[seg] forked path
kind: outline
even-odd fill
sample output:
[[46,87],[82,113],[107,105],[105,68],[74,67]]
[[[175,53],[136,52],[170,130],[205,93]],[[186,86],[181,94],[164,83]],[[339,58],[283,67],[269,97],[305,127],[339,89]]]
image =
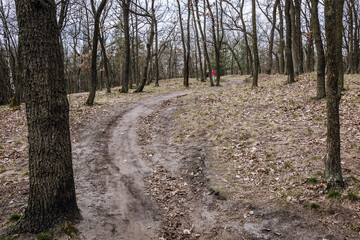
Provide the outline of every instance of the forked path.
[[[81,233],[81,239],[91,240],[95,239],[134,240],[165,239],[222,239],[340,239],[339,235],[325,228],[298,212],[289,210],[275,210],[265,206],[258,206],[254,203],[246,203],[239,201],[223,201],[209,188],[207,180],[211,172],[207,172],[206,162],[210,157],[206,140],[198,139],[194,143],[177,144],[172,138],[175,126],[174,115],[182,104],[187,104],[181,97],[192,92],[172,93],[150,98],[122,107],[114,108],[105,115],[98,116],[75,140],[73,146],[78,205],[82,211],[83,220],[77,225]],[[235,87],[243,83],[243,79],[229,81],[224,87]]]

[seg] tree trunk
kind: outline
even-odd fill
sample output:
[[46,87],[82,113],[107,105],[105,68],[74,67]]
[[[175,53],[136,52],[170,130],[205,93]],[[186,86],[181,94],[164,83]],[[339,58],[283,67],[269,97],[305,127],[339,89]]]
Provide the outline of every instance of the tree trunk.
[[10,79],[10,71],[8,65],[8,63],[5,58],[2,47],[0,47],[0,105],[4,105],[9,103],[9,99],[11,98],[12,92],[11,94]]
[[285,72],[285,63],[284,54],[285,44],[283,20],[283,13],[280,2],[278,5],[279,15],[279,35],[280,39],[279,48],[280,55],[279,68],[279,72],[280,74],[284,74]]
[[292,23],[290,14],[291,2],[293,0],[286,0],[285,3],[285,8],[286,28],[286,64],[287,74],[288,76],[287,83],[290,84],[294,82],[294,70],[292,52]]
[[86,105],[92,106],[93,105],[96,93],[97,85],[97,53],[98,41],[100,29],[99,25],[100,23],[100,17],[103,10],[106,4],[107,0],[102,0],[97,10],[95,10],[95,6],[93,0],[91,0],[94,14],[94,27],[92,51],[91,64],[91,77],[90,92],[88,98],[86,102]]
[[147,53],[144,66],[143,73],[142,72],[143,75],[138,87],[137,88],[135,91],[137,93],[142,92],[146,84],[148,76],[149,65],[151,57],[151,50],[155,33],[154,29],[155,21],[155,13],[154,4],[155,0],[152,0],[152,7],[151,5],[152,13],[152,19],[150,29],[150,33],[148,41],[146,47],[147,45]]
[[15,227],[15,231],[22,232],[31,232],[35,233],[45,231],[51,227],[65,221],[78,219],[80,215],[76,201],[72,162],[69,123],[69,105],[66,94],[66,83],[64,77],[64,67],[56,19],[56,6],[54,1],[33,1],[16,0],[16,7],[19,30],[19,44],[23,51],[23,62],[27,63],[25,71],[26,82],[25,89],[26,113],[28,125],[29,159],[29,174],[30,184],[28,204],[24,216]]
[[259,65],[259,60],[257,36],[256,21],[256,9],[255,0],[252,0],[252,15],[253,33],[253,45],[254,59],[254,63],[253,78],[252,87],[258,87],[258,81]]
[[159,57],[158,40],[158,36],[157,21],[155,18],[155,67],[155,87],[159,87]]
[[338,84],[340,76],[339,65],[342,65],[342,59],[340,63],[342,53],[338,54],[342,47],[342,38],[338,37],[342,35],[342,12],[344,0],[325,0],[325,30],[327,45],[327,92],[327,151],[325,159],[325,176],[328,189],[342,188],[344,184],[342,177],[341,169],[340,146],[340,131],[339,108],[340,97]]
[[276,19],[277,5],[279,4],[280,0],[276,0],[273,7],[272,26],[270,34],[269,49],[268,55],[268,59],[269,65],[268,64],[267,74],[271,74],[272,67],[273,63],[272,54],[273,56],[273,50],[274,36],[276,23]]
[[131,0],[124,0],[122,1],[123,9],[123,16],[124,36],[124,52],[123,61],[124,65],[123,66],[123,72],[122,81],[121,86],[122,84],[121,92],[124,93],[128,93],[129,80],[130,76],[130,66],[131,62],[130,47],[130,29],[129,22],[130,4]]
[[[198,51],[199,58],[200,72],[201,78],[201,82],[205,82],[205,75],[202,62],[201,52],[201,48],[200,46],[198,32],[197,25],[195,17],[195,12],[193,6],[192,7],[193,21],[196,40],[196,44]],[[200,27],[201,29],[201,26]]]
[[[198,6],[198,1],[195,1],[195,5],[196,9],[197,20],[199,27],[200,32],[202,39],[203,46],[205,57],[205,62],[206,62],[205,66],[204,67],[206,68],[206,64],[208,65],[208,73],[210,81],[210,86],[214,86],[213,79],[211,74],[212,70],[210,59],[207,47],[206,34],[206,27],[204,23],[204,31],[202,30],[200,22],[200,16]],[[204,14],[204,22],[206,18],[206,14]],[[204,9],[205,7],[205,0],[204,1]],[[206,74],[206,70],[205,71],[205,76]]]
[[317,67],[317,99],[321,99],[325,97],[326,93],[325,88],[325,63],[326,65],[323,43],[321,37],[321,32],[318,15],[318,4],[319,0],[311,0],[312,7],[311,10],[311,22],[313,35],[315,39],[316,48],[318,60]]
[[108,58],[106,53],[105,42],[104,36],[100,33],[99,39],[100,41],[101,50],[103,55],[103,61],[105,73],[105,86],[106,84],[107,93],[111,93],[111,85],[109,75],[109,63]]

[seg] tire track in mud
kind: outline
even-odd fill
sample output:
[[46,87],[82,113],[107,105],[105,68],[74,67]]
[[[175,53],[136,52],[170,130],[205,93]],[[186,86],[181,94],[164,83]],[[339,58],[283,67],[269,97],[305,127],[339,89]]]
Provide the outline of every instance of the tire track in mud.
[[150,115],[161,101],[188,94],[184,92],[170,94],[146,99],[122,108],[115,108],[109,115],[100,117],[83,132],[79,140],[73,144],[74,162],[77,191],[78,204],[84,218],[78,225],[82,239],[145,239],[153,239],[160,223],[158,209],[145,188],[143,178],[153,170],[143,160],[136,144],[138,118]]

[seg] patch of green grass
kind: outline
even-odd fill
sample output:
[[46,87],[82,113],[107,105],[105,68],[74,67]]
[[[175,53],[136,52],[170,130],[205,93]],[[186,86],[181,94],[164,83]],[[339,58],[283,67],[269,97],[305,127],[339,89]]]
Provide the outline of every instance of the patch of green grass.
[[328,192],[327,197],[328,198],[330,199],[339,198],[341,197],[341,193],[340,192],[335,190],[332,190]]
[[315,177],[312,177],[308,178],[306,182],[310,184],[316,185],[318,183],[318,179]]
[[21,218],[21,214],[15,213],[11,215],[10,216],[8,219],[8,220],[13,222],[19,220]]
[[16,143],[15,141],[15,145],[18,146],[22,144],[21,141],[17,141]]
[[352,148],[357,148],[357,144],[355,143],[353,143],[349,146]]
[[354,202],[359,201],[359,197],[357,196],[358,195],[352,192],[348,192],[347,198],[351,201]]
[[325,120],[321,117],[316,117],[315,120],[318,121],[322,121]]
[[2,173],[6,171],[6,168],[2,166],[0,168],[0,173]]
[[0,144],[0,150],[4,149],[3,145]]
[[221,200],[226,200],[228,195],[229,194],[225,191],[217,188],[213,190],[215,191],[214,192],[215,196],[216,196]]
[[292,168],[292,164],[289,162],[285,162],[284,164],[284,168]]
[[14,239],[10,236],[7,236],[2,239],[3,240],[10,240]]
[[41,233],[36,236],[36,240],[51,240],[52,238],[50,234],[48,233]]
[[358,180],[355,176],[356,175],[352,174],[348,177],[355,182],[359,181]]
[[277,168],[275,164],[272,163],[268,165],[268,167],[274,170],[278,169]]
[[70,237],[76,237],[79,233],[79,229],[70,222],[66,222],[62,225],[61,230],[62,232]]
[[272,154],[270,153],[265,153],[266,158],[271,158],[272,156]]
[[306,130],[310,133],[313,133],[313,130],[310,128],[309,128]]
[[360,154],[360,147],[356,152],[359,154]]
[[259,169],[259,171],[257,172],[262,173],[268,175],[270,172],[271,171],[267,168],[263,169]]
[[324,177],[325,176],[324,171],[318,171],[317,170],[316,175],[320,177]]
[[28,176],[29,175],[29,171],[25,171],[27,172],[24,172],[22,176]]
[[244,145],[248,146],[254,143],[250,141],[244,143],[246,144]]
[[309,206],[310,206],[311,209],[318,209],[320,207],[318,203],[314,202],[311,202]]
[[356,183],[355,186],[356,188],[360,190],[360,183]]

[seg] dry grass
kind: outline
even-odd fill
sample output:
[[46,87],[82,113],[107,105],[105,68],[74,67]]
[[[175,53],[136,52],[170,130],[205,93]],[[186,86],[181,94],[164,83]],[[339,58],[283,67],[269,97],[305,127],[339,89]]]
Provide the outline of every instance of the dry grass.
[[[326,223],[337,223],[342,229],[344,224],[349,230],[353,225],[359,224],[360,214],[360,208],[358,202],[351,202],[347,196],[348,191],[359,196],[360,166],[360,75],[346,76],[345,91],[341,101],[340,111],[341,117],[341,143],[343,175],[346,185],[343,195],[336,199],[326,199],[326,186],[323,174],[324,168],[323,158],[326,151],[326,100],[312,100],[316,94],[316,74],[301,75],[293,85],[285,85],[286,77],[279,75],[270,76],[262,75],[259,81],[260,88],[252,89],[248,86],[209,92],[198,93],[193,96],[187,96],[192,99],[189,105],[178,114],[179,129],[177,133],[177,139],[181,142],[200,137],[206,137],[212,143],[213,159],[210,163],[211,181],[213,188],[226,189],[231,199],[242,199],[259,203],[274,203],[280,206],[295,206],[308,210],[311,202],[316,202],[319,206],[319,221]],[[308,183],[309,178],[316,179],[316,183]]]

